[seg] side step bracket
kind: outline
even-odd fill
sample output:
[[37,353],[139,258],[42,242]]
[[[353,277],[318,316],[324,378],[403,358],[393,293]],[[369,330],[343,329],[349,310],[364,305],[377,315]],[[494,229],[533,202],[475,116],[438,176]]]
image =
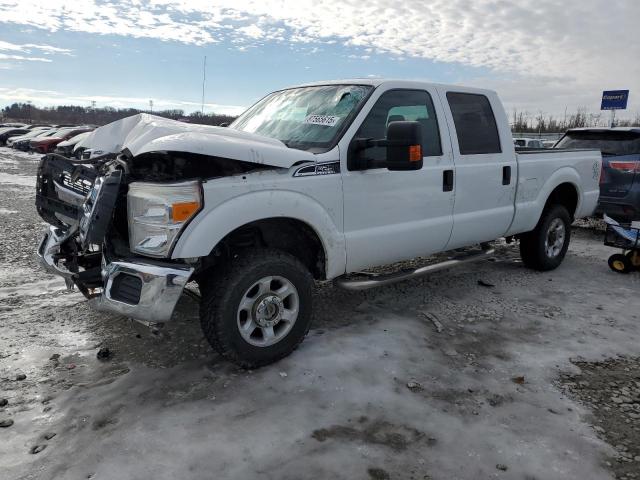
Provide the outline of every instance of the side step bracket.
[[339,287],[350,290],[365,290],[395,283],[410,279],[418,278],[439,271],[492,256],[495,252],[495,249],[487,243],[481,245],[482,249],[480,252],[475,252],[454,257],[438,263],[428,265],[414,269],[404,270],[387,274],[370,274],[365,277],[353,277],[349,278],[344,276],[337,278],[335,282]]

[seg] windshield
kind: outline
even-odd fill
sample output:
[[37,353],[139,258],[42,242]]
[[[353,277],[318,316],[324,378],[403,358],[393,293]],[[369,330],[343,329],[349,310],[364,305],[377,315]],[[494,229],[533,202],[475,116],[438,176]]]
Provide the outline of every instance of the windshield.
[[323,151],[333,146],[338,136],[356,114],[373,87],[358,85],[327,85],[290,89],[276,92],[269,95],[249,109],[230,125],[230,128],[262,135],[280,140],[289,147],[305,150]]
[[596,149],[600,150],[603,154],[620,155],[636,154],[640,153],[640,134],[636,132],[610,131],[577,131],[573,132],[568,132],[558,143],[554,148],[569,148]]

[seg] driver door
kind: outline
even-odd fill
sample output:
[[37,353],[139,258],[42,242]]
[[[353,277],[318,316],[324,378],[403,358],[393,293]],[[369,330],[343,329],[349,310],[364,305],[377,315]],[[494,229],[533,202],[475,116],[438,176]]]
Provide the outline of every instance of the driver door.
[[[453,224],[454,191],[453,180],[453,157],[442,110],[436,91],[428,89],[393,89],[375,93],[360,115],[365,117],[355,133],[347,132],[340,148],[344,196],[344,228],[347,256],[347,273],[375,266],[427,255],[443,250],[449,241]],[[418,121],[422,127],[423,168],[413,171],[389,171],[383,165],[386,158],[386,149],[381,146],[355,152],[349,143],[358,138],[385,138],[388,123],[401,120]],[[364,163],[353,157],[360,155],[366,158],[367,169],[358,170],[356,165]]]

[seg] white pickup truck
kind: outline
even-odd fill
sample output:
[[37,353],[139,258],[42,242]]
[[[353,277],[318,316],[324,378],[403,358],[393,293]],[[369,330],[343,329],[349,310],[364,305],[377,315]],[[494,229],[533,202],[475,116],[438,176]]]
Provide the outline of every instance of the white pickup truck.
[[[314,280],[335,280],[344,288],[361,289],[412,277],[491,253],[489,242],[501,237],[518,240],[524,264],[538,270],[552,270],[561,263],[569,245],[571,221],[592,214],[598,202],[601,159],[599,151],[579,150],[516,153],[506,115],[494,91],[417,82],[370,79],[316,83],[277,91],[263,98],[227,127],[191,125],[142,114],[98,128],[77,146],[107,153],[82,161],[47,154],[40,163],[36,207],[51,226],[37,250],[45,266],[82,291],[97,308],[150,323],[168,322],[187,282],[196,281],[201,293],[201,324],[210,345],[232,361],[249,368],[268,364],[290,354],[302,340],[310,327]],[[367,274],[366,269],[478,244],[477,253],[420,268],[383,275]]]

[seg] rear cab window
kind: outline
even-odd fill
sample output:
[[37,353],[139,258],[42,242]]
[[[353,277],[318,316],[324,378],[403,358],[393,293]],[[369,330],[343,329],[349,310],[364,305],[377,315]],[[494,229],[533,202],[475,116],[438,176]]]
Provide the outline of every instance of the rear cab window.
[[457,135],[460,155],[469,155],[501,153],[500,139],[494,114],[489,101],[486,95],[456,92],[447,92],[446,96],[452,115]]

